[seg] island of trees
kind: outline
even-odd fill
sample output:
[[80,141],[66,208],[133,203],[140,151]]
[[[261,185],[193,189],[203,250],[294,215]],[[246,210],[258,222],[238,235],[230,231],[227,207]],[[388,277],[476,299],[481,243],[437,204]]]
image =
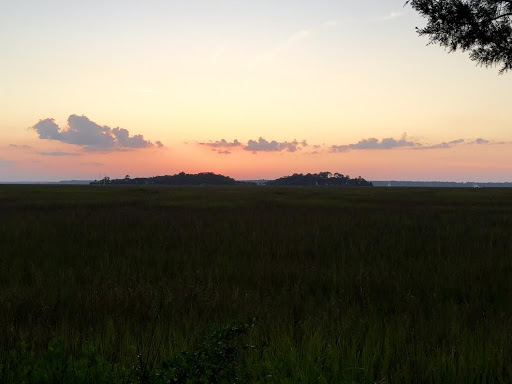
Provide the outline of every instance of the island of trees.
[[146,178],[130,178],[129,174],[122,179],[111,179],[107,177],[101,180],[96,180],[90,183],[92,185],[163,185],[186,186],[215,185],[237,185],[248,184],[245,182],[240,182],[230,177],[225,176],[209,172],[194,174],[187,174],[181,171],[181,173],[173,175],[158,176]]
[[[230,177],[209,172],[194,174],[181,173],[174,175],[158,176],[146,178],[130,178],[129,174],[122,179],[110,179],[108,176],[100,180],[96,180],[90,183],[92,185],[162,185],[187,186],[216,185],[220,186],[239,185],[256,185],[256,183],[245,181],[238,181]],[[321,172],[317,174],[295,174],[266,182],[266,185],[275,186],[336,186],[340,187],[353,186],[372,186],[372,183],[367,181],[359,176],[358,178],[352,178],[339,173]]]
[[325,172],[321,172],[316,174],[298,174],[296,173],[291,176],[284,177],[271,181],[267,182],[267,185],[276,186],[317,186],[358,187],[366,187],[373,186],[372,183],[360,177],[354,178],[350,178],[349,176],[338,173]]

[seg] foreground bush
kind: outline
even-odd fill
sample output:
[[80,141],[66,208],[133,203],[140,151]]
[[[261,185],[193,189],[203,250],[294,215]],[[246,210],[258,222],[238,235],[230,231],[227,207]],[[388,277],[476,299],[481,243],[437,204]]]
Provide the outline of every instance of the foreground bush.
[[192,350],[186,351],[157,363],[151,356],[138,355],[132,366],[128,367],[116,364],[108,363],[95,350],[92,346],[85,346],[80,357],[73,356],[66,350],[62,341],[56,340],[51,342],[46,351],[38,356],[31,352],[24,343],[5,356],[0,364],[0,383],[23,384],[140,384],[197,384],[202,383],[215,384],[248,382],[249,378],[244,363],[243,355],[248,348],[242,341],[254,325],[234,324],[216,330],[198,339]]

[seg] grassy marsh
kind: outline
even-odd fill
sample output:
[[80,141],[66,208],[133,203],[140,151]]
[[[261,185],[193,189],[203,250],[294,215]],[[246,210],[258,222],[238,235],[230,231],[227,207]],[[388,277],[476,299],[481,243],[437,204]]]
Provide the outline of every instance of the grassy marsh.
[[251,383],[511,383],[512,375],[512,189],[288,188],[252,187],[196,187],[0,186],[0,361],[4,361],[22,346],[33,361],[42,360],[56,339],[66,353],[78,361],[92,350],[108,369],[122,370],[134,363],[139,353],[150,357],[156,366],[167,357],[192,348],[199,334],[236,322],[256,322],[243,341],[252,347],[243,352],[244,368]]

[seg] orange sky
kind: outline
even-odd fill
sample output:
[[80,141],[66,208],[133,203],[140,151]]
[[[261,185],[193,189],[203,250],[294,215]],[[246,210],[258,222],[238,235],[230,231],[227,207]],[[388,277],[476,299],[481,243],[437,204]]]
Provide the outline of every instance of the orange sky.
[[[25,180],[92,179],[105,176],[116,177],[212,171],[243,179],[272,178],[298,172],[333,171],[374,180],[389,179],[488,181],[511,181],[512,149],[510,94],[512,75],[499,76],[496,69],[478,68],[464,53],[450,54],[417,36],[414,28],[424,22],[400,0],[356,2],[265,0],[255,3],[220,0],[194,0],[189,2],[93,0],[85,5],[75,2],[29,0],[6,4],[0,15],[0,42],[2,83],[0,87],[0,181]],[[239,146],[207,146],[224,140],[229,144],[238,139]]]

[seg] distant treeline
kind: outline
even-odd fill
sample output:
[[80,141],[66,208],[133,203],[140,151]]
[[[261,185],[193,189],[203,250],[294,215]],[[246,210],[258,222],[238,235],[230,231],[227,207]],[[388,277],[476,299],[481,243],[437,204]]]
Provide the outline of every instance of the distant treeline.
[[367,187],[372,186],[372,183],[360,177],[354,178],[350,178],[349,176],[338,173],[325,172],[321,172],[317,174],[294,174],[291,176],[283,177],[272,181],[268,181],[265,185],[278,186],[336,186],[345,187],[354,186]]
[[[214,185],[226,186],[231,185],[258,185],[254,182],[244,181],[238,181],[230,177],[212,173],[210,172],[194,174],[181,173],[174,175],[158,176],[146,178],[131,178],[128,174],[122,179],[110,179],[108,176],[100,180],[96,180],[90,183],[92,185],[164,185],[187,186]],[[359,186],[365,187],[373,184],[359,176],[358,178],[351,178],[339,173],[321,172],[317,174],[295,174],[266,182],[265,185],[276,186]]]
[[468,182],[457,182],[423,181],[372,181],[373,185],[377,187],[423,187],[446,188],[512,188],[512,183],[508,182],[486,182],[482,183]]
[[90,183],[92,185],[164,185],[187,186],[214,185],[251,185],[252,183],[237,181],[233,178],[208,172],[195,174],[187,174],[183,172],[175,175],[158,176],[146,178],[132,178],[128,175],[121,179],[110,179],[108,176],[101,180],[96,180]]

